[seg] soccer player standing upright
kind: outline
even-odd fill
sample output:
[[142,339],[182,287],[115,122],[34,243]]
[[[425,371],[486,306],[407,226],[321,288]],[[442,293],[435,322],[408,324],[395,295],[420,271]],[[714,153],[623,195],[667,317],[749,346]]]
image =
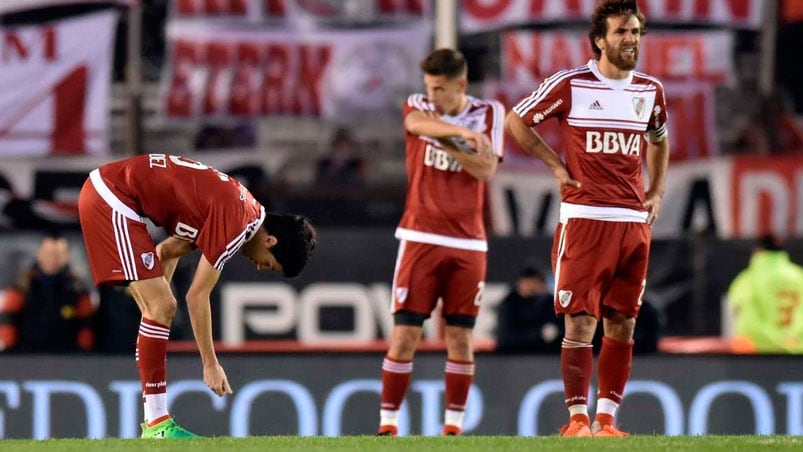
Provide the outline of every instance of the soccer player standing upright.
[[[662,84],[655,78],[635,71],[645,20],[635,0],[605,0],[595,9],[588,38],[596,58],[578,68],[558,72],[544,81],[536,91],[519,102],[506,117],[506,129],[527,151],[543,160],[553,172],[561,195],[560,220],[553,242],[552,261],[555,274],[555,311],[565,316],[566,330],[562,345],[561,364],[569,422],[560,432],[566,436],[628,436],[614,426],[614,416],[622,398],[631,367],[634,328],[645,286],[651,234],[650,227],[657,217],[662,199],[669,156],[666,108]],[[592,340],[599,317],[603,318],[604,336],[597,367],[599,387],[595,422],[591,425],[587,406],[590,381],[593,370]],[[530,128],[549,117],[557,118],[564,137],[565,162]],[[642,153],[646,154],[649,187],[645,192],[642,171]]]
[[389,349],[382,365],[382,387],[379,434],[396,436],[397,432],[399,409],[411,379],[414,354],[422,335],[422,327],[441,297],[448,357],[445,368],[446,406],[443,433],[448,436],[461,434],[465,407],[474,372],[474,363],[472,335],[485,279],[487,245],[483,219],[485,182],[493,176],[503,152],[503,132],[504,110],[499,102],[478,99],[467,95],[467,64],[461,52],[441,48],[427,56],[421,63],[427,93],[408,96],[403,108],[408,186],[405,211],[395,234],[400,241],[392,288],[392,307],[394,322]]

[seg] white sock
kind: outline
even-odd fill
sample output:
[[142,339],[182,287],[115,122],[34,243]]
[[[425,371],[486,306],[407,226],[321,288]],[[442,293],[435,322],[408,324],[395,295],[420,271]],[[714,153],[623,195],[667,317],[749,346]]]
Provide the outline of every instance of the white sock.
[[615,417],[616,410],[618,409],[619,404],[609,399],[605,398],[600,398],[597,402],[597,414],[608,414]]
[[444,419],[444,424],[447,425],[455,426],[462,429],[462,426],[465,414],[465,411],[460,411],[450,410],[446,409]]
[[392,410],[380,409],[380,425],[382,426],[389,425],[398,427],[399,410]]
[[146,394],[144,397],[144,413],[145,423],[148,424],[154,420],[168,415],[167,406],[167,393],[161,393],[159,394]]
[[568,407],[570,417],[576,415],[583,415],[588,416],[588,408],[587,404],[575,404],[577,405],[572,405]]

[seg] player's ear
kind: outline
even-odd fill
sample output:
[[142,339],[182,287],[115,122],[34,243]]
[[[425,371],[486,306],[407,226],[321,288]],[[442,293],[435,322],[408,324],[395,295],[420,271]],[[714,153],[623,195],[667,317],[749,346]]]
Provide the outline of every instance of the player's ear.
[[459,80],[459,86],[462,92],[466,92],[468,88],[468,81],[466,77],[460,77]]
[[278,243],[278,241],[277,237],[273,235],[267,234],[264,240],[264,245],[265,243],[266,247],[270,249]]
[[604,38],[600,36],[598,36],[594,38],[594,42],[597,48],[602,52],[604,52]]

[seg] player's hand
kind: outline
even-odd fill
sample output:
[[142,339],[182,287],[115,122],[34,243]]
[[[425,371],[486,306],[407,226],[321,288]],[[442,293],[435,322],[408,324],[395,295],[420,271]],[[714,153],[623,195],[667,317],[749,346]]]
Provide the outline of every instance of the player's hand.
[[486,134],[468,130],[463,134],[461,135],[467,142],[470,147],[476,150],[477,154],[481,155],[485,155],[492,152],[492,147],[490,139]]
[[218,364],[204,367],[204,382],[213,392],[219,396],[222,396],[226,394],[230,394],[233,392],[228,382],[226,374],[223,368]]
[[565,190],[576,189],[580,189],[583,187],[579,181],[572,179],[565,167],[559,167],[553,171],[558,187],[559,192],[562,194]]
[[650,226],[657,220],[661,205],[663,194],[657,191],[649,190],[645,194],[645,200],[643,205],[648,211],[648,215],[647,222]]

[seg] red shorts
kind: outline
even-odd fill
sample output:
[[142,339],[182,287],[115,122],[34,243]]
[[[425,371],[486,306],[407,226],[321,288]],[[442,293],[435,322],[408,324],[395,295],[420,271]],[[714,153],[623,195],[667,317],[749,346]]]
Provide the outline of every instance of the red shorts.
[[460,249],[442,246],[402,240],[399,247],[392,289],[392,312],[408,311],[428,316],[436,306],[438,299],[442,299],[442,316],[458,315],[477,317],[486,274],[486,252]]
[[637,316],[646,282],[651,232],[648,224],[632,222],[615,222],[572,218],[565,224],[558,224],[553,243],[552,262],[555,278],[555,309],[558,314],[570,314],[586,313],[598,318],[606,315],[610,309],[631,317]]
[[78,200],[79,216],[88,257],[94,280],[97,285],[108,284],[118,284],[132,281],[143,280],[163,275],[161,264],[156,255],[155,245],[147,230],[147,226],[142,217],[120,201],[108,188],[101,179],[98,171],[94,170],[83,186]]

